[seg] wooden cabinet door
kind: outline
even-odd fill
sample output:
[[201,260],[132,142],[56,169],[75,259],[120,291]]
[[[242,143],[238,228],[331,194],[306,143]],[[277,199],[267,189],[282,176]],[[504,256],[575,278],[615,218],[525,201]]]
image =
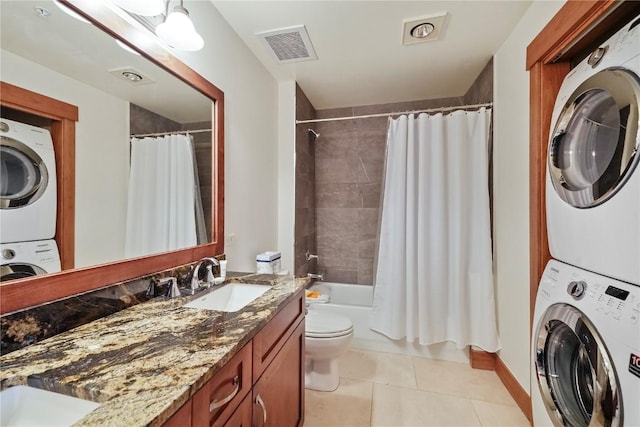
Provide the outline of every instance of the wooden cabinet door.
[[290,337],[284,344],[281,349],[256,383],[253,390],[253,427],[291,427],[302,426],[304,419],[304,359],[305,325],[303,320],[297,326]]
[[254,383],[262,374],[265,368],[269,365],[279,352],[289,336],[291,332],[305,315],[305,309],[304,294],[301,290],[291,302],[290,302],[275,315],[257,334],[253,340],[253,373]]
[[230,418],[226,422],[223,427],[251,427],[252,417],[251,418],[252,404],[252,397],[251,393],[246,396],[242,402]]

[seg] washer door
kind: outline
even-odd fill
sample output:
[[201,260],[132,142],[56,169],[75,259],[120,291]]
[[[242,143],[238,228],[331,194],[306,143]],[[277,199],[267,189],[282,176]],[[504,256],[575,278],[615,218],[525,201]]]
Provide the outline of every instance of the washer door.
[[548,413],[555,426],[590,427],[601,426],[618,427],[623,425],[623,411],[618,378],[611,358],[598,332],[588,318],[579,310],[567,304],[554,304],[548,308],[538,325],[536,333],[535,364],[538,386]]
[[47,272],[42,268],[38,266],[26,263],[10,263],[8,264],[3,264],[0,268],[0,282],[35,276],[36,275],[46,274]]
[[629,70],[618,68],[609,68],[601,71],[586,80],[569,98],[557,120],[549,146],[548,166],[554,189],[564,201],[577,208],[589,208],[605,202],[621,188],[634,170],[638,162],[638,147],[640,140],[638,133],[639,120],[640,82],[638,76]]
[[48,174],[46,166],[39,155],[23,143],[12,138],[1,136],[0,142],[0,209],[20,208],[35,202],[45,192],[48,182]]

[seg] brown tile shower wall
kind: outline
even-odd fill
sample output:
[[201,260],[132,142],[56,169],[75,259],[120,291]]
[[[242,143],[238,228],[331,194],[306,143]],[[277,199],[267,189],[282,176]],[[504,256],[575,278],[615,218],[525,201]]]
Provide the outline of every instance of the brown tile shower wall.
[[[313,242],[317,242],[318,272],[323,274],[326,281],[369,285],[373,284],[374,264],[378,235],[378,224],[386,144],[387,117],[372,118],[325,122],[308,125],[298,125],[296,136],[296,274],[300,276],[312,271],[315,265],[304,262],[305,245],[311,247]],[[312,106],[299,88],[297,95],[297,119],[346,117],[380,113],[399,112],[481,103],[492,101],[493,83],[493,68],[491,59],[464,96],[458,97],[314,111]],[[313,145],[307,130],[310,126],[321,135]],[[312,200],[313,165],[311,165],[315,147],[315,200]],[[315,202],[315,222],[310,211]]]
[[[373,281],[374,259],[377,245],[378,223],[386,143],[388,117],[380,117],[340,121],[325,122],[315,125],[321,135],[316,144],[316,227],[320,271],[327,281],[371,285]],[[316,111],[318,118],[340,117],[415,110],[460,105],[464,102],[461,97]]]
[[[315,150],[316,141],[312,134],[308,132],[309,128],[316,129],[313,124],[301,124],[296,126],[295,153],[295,196],[294,269],[296,276],[306,276],[308,272],[317,273],[317,263],[314,259],[310,262],[306,262],[306,252],[308,251],[312,254],[317,254],[316,247],[315,191],[316,187],[315,180],[316,171]],[[296,120],[303,120],[314,119],[316,113],[314,108],[299,86],[296,86]]]

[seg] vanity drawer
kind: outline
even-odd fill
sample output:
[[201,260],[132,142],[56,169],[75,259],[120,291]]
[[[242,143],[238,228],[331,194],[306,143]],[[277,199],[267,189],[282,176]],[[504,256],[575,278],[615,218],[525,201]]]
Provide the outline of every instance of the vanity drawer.
[[193,396],[193,426],[201,427],[210,426],[223,426],[252,387],[252,343],[250,342],[237,354],[209,381]]
[[285,307],[260,330],[253,340],[253,379],[255,383],[265,369],[277,354],[284,344],[287,338],[292,332],[305,315],[305,308],[304,293],[302,289],[286,307]]

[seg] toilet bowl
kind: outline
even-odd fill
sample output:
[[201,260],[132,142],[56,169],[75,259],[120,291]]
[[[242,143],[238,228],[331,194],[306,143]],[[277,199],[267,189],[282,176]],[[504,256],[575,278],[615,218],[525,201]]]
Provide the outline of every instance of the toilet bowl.
[[353,326],[351,321],[348,317],[335,313],[331,313],[313,309],[313,303],[309,308],[306,316],[305,337],[305,388],[320,391],[333,391],[339,386],[339,375],[337,358],[347,350],[353,338]]

